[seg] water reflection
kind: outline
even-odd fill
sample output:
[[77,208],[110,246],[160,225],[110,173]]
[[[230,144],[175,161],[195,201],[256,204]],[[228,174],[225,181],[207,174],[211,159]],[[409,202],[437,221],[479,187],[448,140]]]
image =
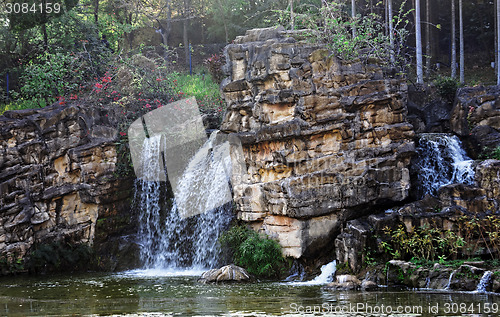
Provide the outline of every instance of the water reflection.
[[[197,276],[144,276],[130,273],[124,274],[89,274],[73,276],[27,277],[0,278],[0,316],[64,316],[73,315],[96,316],[102,315],[111,316],[274,316],[278,315],[295,316],[437,316],[429,311],[432,305],[439,305],[438,315],[453,316],[462,316],[462,313],[445,312],[445,305],[456,304],[475,305],[475,310],[465,313],[476,316],[493,316],[498,314],[479,313],[480,306],[498,304],[500,298],[495,295],[452,293],[439,293],[417,292],[384,289],[374,292],[341,292],[324,290],[320,285],[300,286],[283,283],[262,283],[223,285],[206,285],[197,283]],[[370,314],[367,308],[380,309],[381,305],[385,307],[410,306],[422,307],[422,311],[415,314],[390,314],[385,311],[374,311]],[[366,309],[361,311],[338,311],[344,307],[361,307]],[[308,307],[312,313],[306,314]]]

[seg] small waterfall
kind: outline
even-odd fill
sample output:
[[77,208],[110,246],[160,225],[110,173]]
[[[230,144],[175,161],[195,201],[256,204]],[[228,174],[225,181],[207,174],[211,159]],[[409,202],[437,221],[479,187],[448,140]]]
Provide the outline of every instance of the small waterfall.
[[441,134],[422,134],[417,143],[417,153],[413,161],[412,168],[412,172],[416,174],[417,182],[417,194],[418,198],[422,198],[428,194],[435,194],[440,187],[451,184],[456,183],[472,184],[474,179],[473,161],[467,155],[462,147],[461,141],[455,135]]
[[493,273],[490,271],[486,271],[483,275],[474,292],[477,293],[487,293],[487,289],[492,281],[492,277]]
[[292,284],[297,285],[317,285],[326,284],[332,282],[336,271],[336,260],[322,266],[321,269],[321,274],[316,277],[312,280],[305,282],[292,282]]
[[[212,151],[207,148],[213,149],[212,139],[206,142],[189,162],[185,171],[178,181],[177,191],[174,200],[166,183],[158,182],[159,176],[154,173],[165,173],[161,166],[161,161],[162,137],[158,135],[144,140],[142,152],[142,178],[136,180],[136,203],[140,209],[139,222],[139,236],[141,248],[141,256],[143,260],[145,269],[164,270],[181,270],[190,269],[199,270],[215,267],[218,263],[218,249],[217,240],[221,232],[226,229],[232,218],[230,192],[228,188],[227,171],[228,161],[214,156],[221,151]],[[223,190],[221,183],[225,184],[227,190]]]
[[453,277],[455,273],[455,271],[452,271],[450,274],[447,285],[446,285],[444,289],[446,290],[450,290],[451,288],[451,284]]
[[426,280],[425,289],[429,289],[430,287],[431,280],[429,276],[426,278]]

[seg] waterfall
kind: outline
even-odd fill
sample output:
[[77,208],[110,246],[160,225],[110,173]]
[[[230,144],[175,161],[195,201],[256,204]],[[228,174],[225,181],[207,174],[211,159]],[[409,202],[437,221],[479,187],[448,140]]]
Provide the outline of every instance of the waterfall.
[[487,288],[490,284],[492,281],[492,277],[493,273],[490,271],[486,271],[483,275],[474,292],[477,293],[487,293]]
[[221,232],[226,229],[232,219],[231,200],[227,176],[228,162],[213,145],[213,138],[207,141],[190,160],[182,176],[178,179],[174,199],[167,183],[160,182],[158,173],[165,173],[162,167],[161,161],[164,138],[159,135],[144,139],[142,151],[142,177],[136,180],[136,193],[135,198],[139,211],[139,241],[141,248],[141,256],[145,269],[164,270],[181,270],[190,269],[199,270],[215,267],[218,263],[218,249],[217,240]]
[[452,271],[450,274],[447,284],[444,289],[446,290],[450,290],[451,288],[451,284],[453,277],[455,273],[455,271]]
[[325,284],[329,283],[333,281],[333,276],[335,275],[336,271],[336,260],[322,266],[321,269],[321,274],[317,276],[312,280],[305,282],[293,282],[290,284],[297,285],[318,285]]
[[472,184],[474,179],[473,161],[467,155],[462,147],[461,141],[455,135],[441,134],[422,134],[417,143],[417,153],[413,161],[412,168],[413,173],[418,175],[416,176],[418,185],[416,187],[418,198],[422,198],[428,194],[435,194],[440,187],[451,184],[456,183]]

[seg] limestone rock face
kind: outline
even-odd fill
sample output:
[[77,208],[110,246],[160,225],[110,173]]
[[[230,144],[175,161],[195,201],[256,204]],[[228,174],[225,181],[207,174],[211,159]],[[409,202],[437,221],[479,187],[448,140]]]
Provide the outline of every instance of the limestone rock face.
[[220,130],[238,135],[242,142],[245,166],[233,175],[234,198],[240,219],[248,222],[257,230],[262,230],[279,241],[283,247],[285,255],[295,257],[312,256],[323,248],[333,246],[332,237],[338,232],[345,221],[370,212],[370,207],[380,202],[400,201],[408,197],[409,181],[408,165],[414,150],[412,126],[406,122],[406,82],[394,75],[394,70],[382,68],[373,61],[346,62],[332,56],[323,47],[299,42],[281,29],[259,29],[250,31],[225,48],[226,60],[225,70],[228,76],[220,86],[229,108]]
[[452,131],[461,137],[466,137],[465,143],[468,147],[470,152],[474,157],[486,147],[491,149],[500,145],[500,88],[497,86],[491,86],[487,87],[481,86],[476,87],[468,87],[460,89],[457,93],[456,101],[451,114],[450,124]]
[[200,282],[205,283],[234,282],[242,282],[250,280],[250,274],[244,269],[233,264],[229,264],[218,269],[214,269],[204,272],[201,276],[199,280]]
[[125,201],[127,183],[114,177],[117,160],[117,152],[116,147],[117,133],[104,111],[96,108],[73,105],[61,106],[57,105],[39,109],[16,111],[7,111],[0,119],[0,255],[10,258],[22,258],[34,243],[48,243],[60,240],[70,243],[93,243],[98,218],[117,213]]

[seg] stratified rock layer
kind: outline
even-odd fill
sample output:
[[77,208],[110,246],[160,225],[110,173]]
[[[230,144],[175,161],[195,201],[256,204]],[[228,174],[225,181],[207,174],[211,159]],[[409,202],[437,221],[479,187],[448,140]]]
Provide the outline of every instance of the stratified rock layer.
[[239,212],[238,217],[277,239],[284,248],[285,255],[297,258],[314,255],[323,248],[333,246],[333,238],[345,221],[371,212],[372,206],[378,203],[403,200],[408,196],[409,182],[408,164],[414,150],[412,126],[406,122],[406,83],[391,69],[385,69],[371,61],[346,62],[332,56],[321,46],[298,42],[280,29],[259,29],[248,31],[246,36],[237,38],[233,44],[226,47],[226,62],[225,69],[229,76],[220,85],[229,108],[220,130],[236,133],[242,141],[245,166],[233,175],[234,198]]
[[[92,244],[95,235],[97,219],[102,217],[104,226],[106,216],[116,215],[128,203],[125,199],[129,193],[130,184],[115,177],[117,158],[116,142],[118,133],[110,122],[107,112],[92,107],[72,105],[64,106],[56,105],[40,109],[17,111],[9,111],[0,117],[0,255],[10,260],[22,259],[34,244],[50,243],[61,240],[70,244],[83,243]],[[110,236],[112,232],[107,230],[106,235]]]
[[451,114],[450,122],[451,130],[460,137],[464,139],[464,143],[473,158],[477,158],[484,151],[492,150],[500,145],[500,86],[478,86],[476,87],[465,87],[458,90],[456,97],[456,101]]

